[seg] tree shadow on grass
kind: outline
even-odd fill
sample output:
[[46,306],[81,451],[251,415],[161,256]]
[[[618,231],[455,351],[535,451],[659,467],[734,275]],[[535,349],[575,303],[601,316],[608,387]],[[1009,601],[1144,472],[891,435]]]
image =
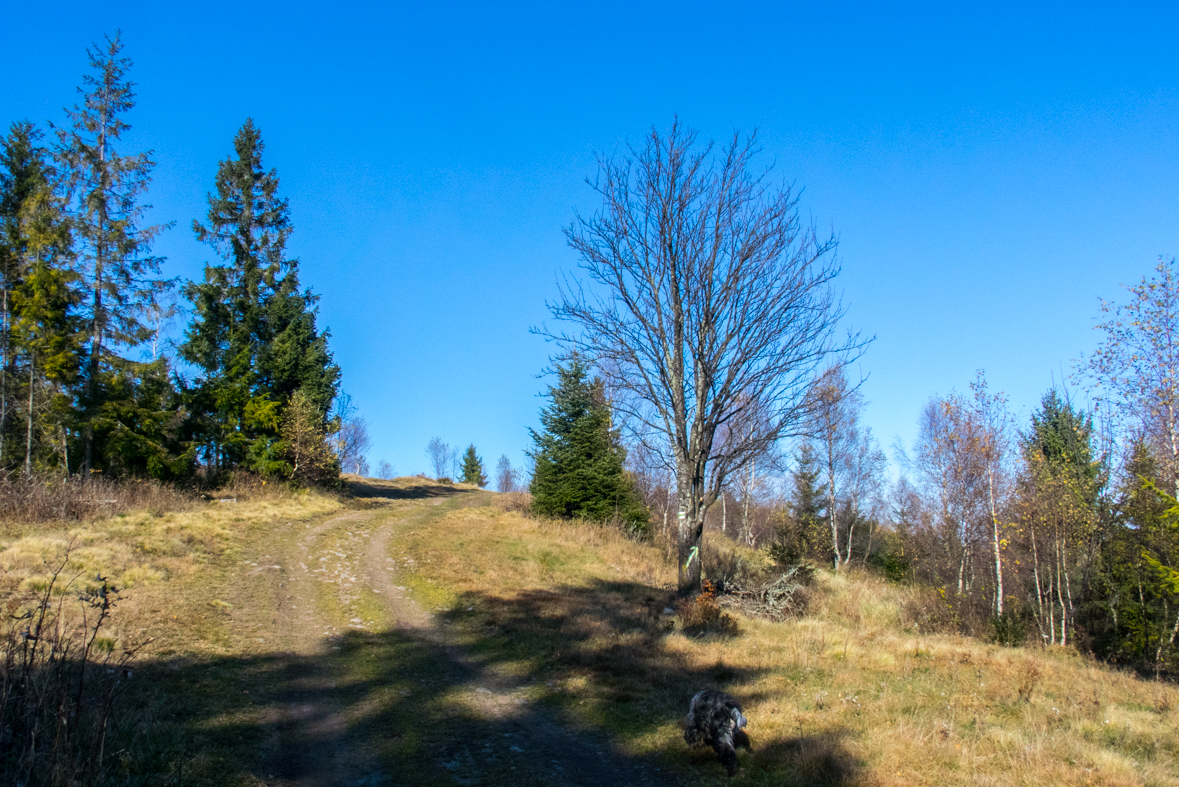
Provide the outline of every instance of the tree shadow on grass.
[[422,477],[414,477],[398,479],[394,481],[385,481],[350,475],[345,480],[345,488],[350,496],[360,499],[417,500],[448,497],[471,494],[476,490],[460,488],[451,485],[438,483],[430,479]]
[[[521,593],[508,598],[470,591],[433,628],[359,632],[323,640],[321,655],[266,654],[250,657],[190,658],[145,665],[123,704],[137,709],[120,733],[125,783],[310,785],[347,783],[405,785],[478,784],[541,785],[654,785],[725,783],[724,771],[710,751],[691,754],[681,738],[679,723],[693,694],[702,687],[721,688],[746,701],[756,699],[742,691],[760,672],[725,664],[694,665],[683,648],[672,647],[663,615],[666,592],[634,582],[621,581]],[[841,752],[838,735],[768,744],[741,758],[755,784],[787,765],[811,776],[789,784],[853,785],[856,764]],[[656,754],[634,755],[620,743],[656,733],[668,739]]]
[[776,783],[784,787],[852,787],[862,782],[861,764],[848,751],[843,742],[847,735],[843,729],[830,729],[808,735],[773,741],[756,746],[750,764],[782,775]]

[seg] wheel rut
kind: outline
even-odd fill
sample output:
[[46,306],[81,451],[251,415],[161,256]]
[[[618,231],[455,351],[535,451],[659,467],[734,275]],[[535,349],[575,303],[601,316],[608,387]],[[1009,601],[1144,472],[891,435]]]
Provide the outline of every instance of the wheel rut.
[[[268,650],[274,680],[267,697],[269,734],[264,753],[266,784],[281,787],[422,783],[420,778],[399,772],[374,751],[372,729],[362,726],[377,713],[355,697],[355,681],[341,648],[350,635],[381,636],[383,627],[422,643],[438,655],[421,681],[441,684],[471,714],[496,730],[497,741],[449,740],[437,730],[431,740],[443,740],[436,757],[440,784],[485,784],[490,775],[481,773],[478,754],[495,746],[520,762],[519,785],[678,785],[671,775],[614,751],[607,739],[591,730],[572,729],[560,723],[549,710],[527,700],[526,682],[485,667],[451,636],[442,622],[412,599],[390,551],[399,533],[432,515],[431,507],[447,500],[394,501],[388,506],[336,516],[316,524],[289,524],[274,531],[274,541],[257,547],[266,554],[242,580],[249,583],[268,583],[273,608],[238,615],[237,625]],[[375,604],[384,614],[370,614]]]

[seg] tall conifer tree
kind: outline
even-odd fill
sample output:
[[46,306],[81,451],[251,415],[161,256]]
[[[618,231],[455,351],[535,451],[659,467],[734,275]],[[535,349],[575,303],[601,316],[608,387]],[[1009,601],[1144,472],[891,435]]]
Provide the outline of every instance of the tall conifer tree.
[[486,486],[487,480],[481,458],[477,454],[475,446],[471,443],[463,456],[461,469],[462,471],[460,480],[464,483],[474,484],[480,487]]
[[26,473],[40,464],[48,444],[48,457],[54,461],[65,454],[64,430],[70,407],[64,389],[76,376],[80,346],[77,333],[75,275],[71,268],[71,238],[62,203],[54,188],[54,171],[40,142],[41,134],[30,122],[15,123],[0,147],[0,467],[22,464]]
[[625,453],[613,428],[610,409],[601,379],[590,378],[588,364],[575,354],[566,365],[557,364],[558,384],[549,391],[551,402],[541,413],[543,433],[532,432],[535,447],[531,454],[536,462],[531,489],[534,509],[543,515],[605,520],[617,517],[635,529],[644,530],[648,527],[648,513],[624,467]]
[[261,472],[282,472],[285,468],[279,443],[282,411],[296,391],[302,390],[323,424],[337,389],[339,372],[327,347],[328,334],[316,328],[316,296],[299,286],[297,260],[287,257],[285,246],[291,232],[288,201],[278,195],[279,179],[275,171],[262,168],[263,140],[254,122],[248,119],[234,138],[234,154],[220,163],[208,204],[206,223],[192,222],[196,238],[214,248],[224,263],[206,265],[203,282],[189,282],[184,291],[193,305],[194,317],[179,353],[200,370],[191,391],[207,462],[221,470],[244,465]]
[[85,283],[86,359],[81,393],[83,445],[82,470],[89,470],[93,464],[95,427],[104,401],[104,377],[118,361],[115,350],[137,346],[146,338],[147,331],[140,319],[144,310],[172,283],[159,277],[162,258],[150,254],[151,243],[165,225],[142,226],[144,212],[151,206],[141,203],[155,165],[150,151],[127,155],[118,151],[122,136],[130,127],[123,118],[136,105],[133,84],[125,78],[132,61],[124,56],[119,32],[102,47],[88,50],[92,73],[85,76],[81,88],[82,104],[66,111],[70,127],[59,129],[57,154],[71,200],[73,227],[81,255],[81,271]]
[[775,539],[770,548],[770,555],[781,565],[793,565],[805,561],[828,562],[832,552],[829,534],[825,532],[826,504],[826,487],[820,480],[823,474],[813,446],[807,441],[800,446],[796,459],[796,466],[791,477],[793,487],[787,511],[776,527]]

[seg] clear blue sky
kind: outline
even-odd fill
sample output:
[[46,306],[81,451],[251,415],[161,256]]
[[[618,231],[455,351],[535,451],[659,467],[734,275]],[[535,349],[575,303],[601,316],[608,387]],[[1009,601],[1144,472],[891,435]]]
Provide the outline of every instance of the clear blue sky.
[[956,4],[680,3],[203,3],[197,6],[151,3],[17,3],[4,10],[0,122],[61,120],[86,67],[85,47],[121,27],[139,94],[126,151],[153,148],[159,164],[150,197],[156,220],[178,222],[157,244],[171,276],[196,277],[210,254],[189,231],[238,126],[251,115],[263,129],[267,165],[277,168],[296,224],[290,250],[301,259],[303,281],[321,295],[320,325],[331,328],[333,352],[376,440],[370,461],[389,460],[402,474],[427,468],[424,446],[434,434],[461,446],[473,442],[490,467],[503,452],[519,463],[546,383],[536,377],[553,349],[527,331],[545,319],[557,276],[577,263],[561,234],[575,207],[588,214],[597,205],[583,178],[594,174],[594,152],[614,152],[653,125],[666,128],[675,113],[710,138],[756,127],[778,174],[804,188],[804,214],[838,234],[849,322],[878,338],[862,360],[869,419],[883,445],[912,439],[919,410],[931,395],[964,388],[981,368],[1025,422],[1046,387],[1095,343],[1098,303],[1150,271],[1157,256],[1179,254],[1179,96],[1174,50],[1175,6],[987,5],[974,11]]

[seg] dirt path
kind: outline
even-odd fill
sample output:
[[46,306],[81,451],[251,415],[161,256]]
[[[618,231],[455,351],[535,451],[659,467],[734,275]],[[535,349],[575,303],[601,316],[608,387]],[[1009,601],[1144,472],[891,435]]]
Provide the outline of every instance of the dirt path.
[[235,628],[278,659],[277,680],[263,699],[269,706],[271,735],[265,753],[266,784],[281,787],[423,783],[425,774],[402,773],[379,752],[382,737],[369,720],[381,718],[381,699],[371,691],[358,694],[354,663],[356,637],[398,636],[410,639],[435,655],[420,670],[420,682],[464,709],[466,723],[486,731],[481,740],[440,730],[425,731],[437,752],[438,784],[496,784],[507,775],[518,785],[661,785],[678,783],[660,769],[613,752],[608,741],[591,731],[564,729],[549,713],[528,700],[525,683],[486,668],[449,637],[445,625],[411,599],[390,553],[399,533],[425,523],[436,505],[454,506],[462,502],[444,497],[425,500],[397,500],[372,510],[350,512],[315,525],[288,525],[273,532],[272,540],[258,546],[257,560],[249,560],[241,591],[254,599],[269,597],[269,603],[245,604],[247,611],[235,614]]

